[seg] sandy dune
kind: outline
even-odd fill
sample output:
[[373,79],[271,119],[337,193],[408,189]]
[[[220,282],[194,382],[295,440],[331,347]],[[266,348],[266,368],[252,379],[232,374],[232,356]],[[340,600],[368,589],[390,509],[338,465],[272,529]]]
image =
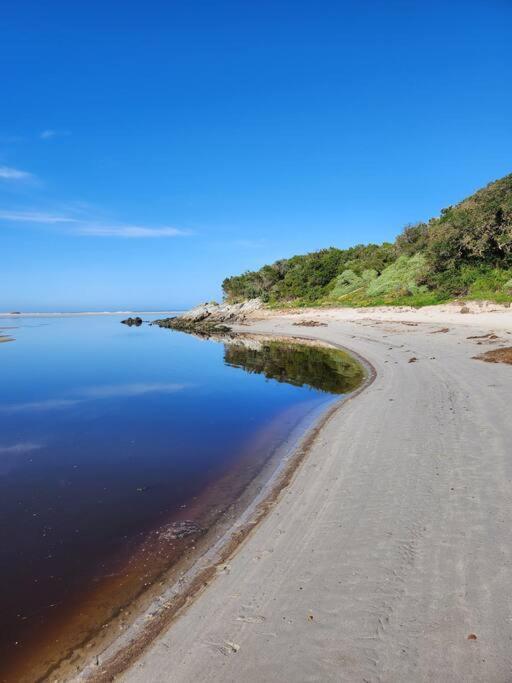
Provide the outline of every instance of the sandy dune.
[[[512,676],[512,366],[487,363],[471,358],[486,349],[512,344],[511,313],[436,317],[420,323],[421,315],[398,322],[400,314],[343,316],[327,311],[321,314],[328,327],[303,328],[292,325],[300,319],[311,320],[311,312],[256,322],[249,330],[305,335],[337,342],[360,353],[374,365],[378,377],[364,392],[337,411],[317,437],[311,451],[271,511],[202,594],[120,679],[128,683],[168,682],[371,681],[511,682]],[[498,340],[466,339],[496,330]]]

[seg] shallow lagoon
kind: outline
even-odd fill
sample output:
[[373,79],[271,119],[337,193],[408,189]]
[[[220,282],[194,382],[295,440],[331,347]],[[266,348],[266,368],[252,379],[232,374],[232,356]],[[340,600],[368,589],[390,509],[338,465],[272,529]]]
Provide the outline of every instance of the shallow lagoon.
[[[38,674],[48,669],[61,657],[148,585],[183,553],[250,481],[288,435],[300,425],[309,423],[342,394],[350,392],[362,381],[362,369],[347,356],[336,350],[253,339],[227,344],[154,327],[126,328],[116,316],[60,318],[21,318],[0,324],[14,340],[0,348],[2,387],[0,398],[0,577],[7,590],[2,591],[0,658],[2,680],[12,680],[22,663],[35,658]],[[166,542],[151,542],[157,529],[166,528]]]

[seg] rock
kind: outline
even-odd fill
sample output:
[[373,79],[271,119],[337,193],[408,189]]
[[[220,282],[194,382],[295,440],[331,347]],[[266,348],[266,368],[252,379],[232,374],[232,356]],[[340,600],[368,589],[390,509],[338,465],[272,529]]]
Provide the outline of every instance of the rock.
[[191,535],[200,535],[204,530],[195,522],[191,520],[186,520],[184,521],[180,521],[174,522],[161,529],[159,533],[160,539],[167,540],[181,539]]
[[243,320],[249,314],[259,309],[262,305],[260,299],[254,299],[248,301],[236,304],[219,304],[215,302],[201,304],[186,312],[177,317],[181,319],[192,322],[201,322],[207,319],[210,321],[222,322]]
[[222,334],[230,331],[224,323],[234,323],[244,321],[247,316],[262,307],[261,301],[257,298],[249,301],[236,304],[219,304],[215,302],[201,304],[186,312],[175,317],[157,320],[153,324],[163,327],[199,334],[203,336],[211,336],[217,334]]
[[136,316],[138,317],[131,317],[121,321],[121,323],[130,326],[137,326],[137,327],[142,325],[143,321],[140,317]]
[[207,319],[196,321],[188,320],[179,316],[171,318],[163,319],[154,321],[153,324],[163,328],[167,328],[190,333],[203,337],[208,337],[227,334],[230,332],[230,328],[226,326]]

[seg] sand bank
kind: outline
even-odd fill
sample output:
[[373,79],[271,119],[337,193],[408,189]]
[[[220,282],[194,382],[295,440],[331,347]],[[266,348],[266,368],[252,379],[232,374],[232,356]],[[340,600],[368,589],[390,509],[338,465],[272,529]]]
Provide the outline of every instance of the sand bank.
[[[417,311],[335,311],[331,309],[284,316],[269,315],[242,330],[284,335],[297,334],[339,344],[357,351],[377,369],[376,381],[331,416],[314,438],[295,475],[272,504],[272,508],[220,570],[208,579],[200,596],[152,641],[136,662],[118,678],[129,683],[219,681],[509,681],[512,676],[512,599],[510,593],[512,558],[512,423],[509,416],[512,397],[512,367],[499,363],[486,363],[473,358],[485,351],[512,345],[512,314],[508,309],[462,314],[457,310]],[[307,329],[293,325],[300,320],[320,320],[328,325]],[[108,673],[99,654],[96,678]]]

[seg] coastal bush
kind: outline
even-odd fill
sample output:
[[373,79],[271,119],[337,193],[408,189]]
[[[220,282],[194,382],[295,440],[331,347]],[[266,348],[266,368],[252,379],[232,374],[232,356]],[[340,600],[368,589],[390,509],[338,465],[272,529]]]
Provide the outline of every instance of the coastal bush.
[[512,268],[512,174],[487,186],[456,206],[443,209],[439,218],[431,220],[428,227],[428,242],[426,246],[426,252],[433,270],[439,272],[458,268],[462,264],[486,264],[496,268]]
[[357,275],[354,271],[348,269],[343,271],[340,275],[335,278],[332,289],[329,292],[329,298],[338,298],[343,297],[359,289],[366,289],[369,283],[378,277],[377,271],[372,269],[364,270],[361,275]]
[[265,302],[276,303],[282,302],[313,303],[324,297],[334,286],[334,279],[346,270],[350,270],[360,277],[367,271],[374,271],[378,274],[395,259],[393,244],[385,243],[381,245],[358,245],[345,250],[330,248],[278,261],[273,264],[264,266],[259,271],[248,271],[240,275],[227,278],[222,283],[225,300],[232,303],[252,298],[259,297]]
[[359,245],[346,249],[330,248],[277,261],[258,270],[227,278],[223,282],[224,299],[231,303],[258,297],[270,305],[302,306],[338,303],[345,305],[375,305],[382,303],[421,305],[441,302],[453,297],[468,296],[501,300],[512,300],[512,288],[509,283],[512,273],[512,175],[508,175],[480,190],[457,205],[442,210],[440,216],[424,223],[406,226],[393,243]]
[[428,244],[429,228],[427,224],[423,223],[418,223],[415,225],[407,225],[402,232],[395,240],[395,249],[397,256],[404,255],[411,256],[426,249]]
[[401,296],[427,291],[427,286],[418,284],[425,273],[426,267],[426,259],[423,254],[418,253],[413,256],[402,255],[392,264],[385,269],[378,278],[370,282],[367,288],[367,294],[369,297],[392,293],[396,293]]

